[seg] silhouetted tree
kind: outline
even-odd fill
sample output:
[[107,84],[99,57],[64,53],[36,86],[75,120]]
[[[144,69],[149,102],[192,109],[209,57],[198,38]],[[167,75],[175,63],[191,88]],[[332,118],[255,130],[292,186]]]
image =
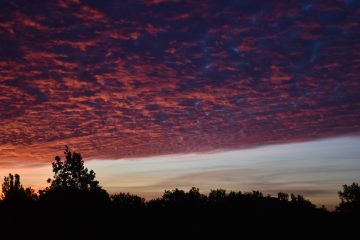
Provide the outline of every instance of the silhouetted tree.
[[80,153],[71,152],[68,146],[65,146],[65,159],[63,162],[60,157],[56,155],[55,160],[52,164],[53,172],[54,174],[53,179],[48,179],[48,182],[52,184],[44,190],[40,191],[40,196],[43,200],[61,202],[64,204],[70,204],[76,206],[80,204],[87,205],[102,202],[107,202],[110,200],[106,191],[100,186],[98,181],[95,178],[95,172],[84,167],[84,162]]
[[201,208],[205,206],[207,202],[207,196],[203,194],[201,194],[198,188],[193,187],[187,192],[186,192],[177,188],[173,190],[166,190],[161,198],[154,199],[149,201],[147,205],[151,208],[153,207],[158,208],[164,208],[168,207],[173,208],[173,207],[180,208],[188,208],[186,209],[192,208],[192,209],[197,207]]
[[207,199],[206,195],[200,193],[199,188],[192,187],[186,194],[187,199],[191,205],[196,206],[204,205],[207,200]]
[[278,195],[278,199],[281,201],[288,201],[289,199],[289,195],[287,193],[279,192]]
[[339,212],[347,214],[359,214],[360,212],[360,187],[358,183],[353,182],[351,185],[343,185],[343,189],[342,191],[338,191],[339,199],[340,197],[341,202],[337,208],[336,208]]
[[308,208],[310,209],[315,208],[315,205],[311,203],[312,202],[306,199],[301,195],[297,195],[291,194],[291,204],[300,208]]
[[254,198],[262,198],[263,197],[263,193],[257,190],[255,191],[253,191],[248,194],[249,195],[253,197]]
[[227,196],[227,200],[233,204],[233,205],[239,203],[237,202],[241,202],[243,199],[243,195],[241,191],[235,192],[236,191],[231,191]]
[[115,194],[111,196],[111,200],[114,207],[123,208],[141,208],[145,207],[145,199],[136,195],[135,195],[128,193],[118,193],[120,194]]
[[34,190],[30,188],[24,188],[20,182],[20,177],[18,174],[12,175],[14,174],[9,173],[9,175],[4,177],[4,181],[2,185],[2,198],[5,203],[14,205],[25,204],[36,200],[37,199],[37,195],[36,195]]
[[88,190],[93,191],[91,190],[101,189],[99,182],[95,180],[95,172],[84,167],[84,162],[80,153],[71,152],[68,146],[66,145],[64,155],[65,153],[65,161],[61,161],[61,158],[58,156],[55,157],[55,162],[52,163],[53,170],[54,174],[53,179],[47,179],[51,184],[50,189],[67,189]]
[[208,196],[209,201],[213,203],[217,203],[225,200],[226,196],[226,190],[222,189],[218,189],[214,190],[211,190],[209,194],[209,198]]
[[186,200],[186,195],[185,191],[181,190],[180,191],[177,187],[175,190],[165,190],[165,191],[162,197],[163,202],[168,206],[175,206],[177,207],[182,206],[185,204]]

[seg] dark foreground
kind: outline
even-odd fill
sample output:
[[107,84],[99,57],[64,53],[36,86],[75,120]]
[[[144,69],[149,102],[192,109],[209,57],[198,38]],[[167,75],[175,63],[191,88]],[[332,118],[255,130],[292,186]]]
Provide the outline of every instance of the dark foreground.
[[186,192],[178,190],[165,192],[162,198],[146,202],[140,197],[127,194],[114,195],[106,201],[102,199],[94,199],[64,196],[57,195],[57,198],[19,204],[2,202],[0,211],[1,217],[0,224],[3,237],[7,236],[16,239],[75,239],[124,239],[145,237],[147,239],[159,238],[174,239],[212,238],[219,239],[250,239],[259,237],[278,238],[311,238],[315,236],[344,239],[353,235],[357,236],[359,217],[356,213],[343,214],[338,212],[330,212],[322,208],[318,208],[300,196],[294,196],[290,199],[280,196],[276,197],[264,196],[258,192],[247,193],[233,192],[228,194],[221,190],[215,190],[207,196],[199,193],[196,188]]

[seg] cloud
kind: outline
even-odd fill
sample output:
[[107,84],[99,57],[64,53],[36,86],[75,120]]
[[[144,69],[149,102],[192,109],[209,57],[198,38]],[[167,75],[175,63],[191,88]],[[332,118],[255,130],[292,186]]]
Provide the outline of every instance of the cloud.
[[254,1],[226,3],[221,1],[210,4],[174,1],[169,2],[159,1],[130,3],[114,1],[99,2],[87,1],[50,1],[45,3],[12,1],[1,7],[0,40],[0,147],[8,149],[0,152],[1,163],[20,163],[24,161],[42,163],[51,161],[54,156],[62,152],[63,145],[68,144],[88,158],[115,159],[125,157],[136,157],[178,153],[203,152],[221,149],[235,149],[275,143],[283,143],[350,134],[358,134],[360,129],[359,67],[358,4],[348,5],[344,2],[304,4],[270,1],[261,5]]

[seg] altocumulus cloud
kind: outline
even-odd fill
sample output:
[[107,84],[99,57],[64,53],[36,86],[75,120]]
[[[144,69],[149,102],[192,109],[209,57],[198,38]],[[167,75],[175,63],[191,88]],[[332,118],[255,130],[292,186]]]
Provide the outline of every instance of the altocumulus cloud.
[[38,164],[51,161],[55,155],[61,153],[64,144],[68,144],[85,155],[89,159],[112,159],[242,148],[277,143],[285,143],[358,133],[360,129],[360,81],[360,60],[359,3],[355,1],[315,1],[311,4],[306,1],[213,1],[209,4],[195,1],[64,1],[14,1],[1,1],[0,16],[0,165],[7,166],[14,164]]

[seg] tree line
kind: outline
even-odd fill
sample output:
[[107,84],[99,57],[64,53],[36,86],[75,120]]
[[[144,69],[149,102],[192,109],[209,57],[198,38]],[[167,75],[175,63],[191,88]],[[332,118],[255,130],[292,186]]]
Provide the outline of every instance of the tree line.
[[[8,219],[15,219],[32,217],[46,226],[51,227],[53,223],[45,221],[55,215],[57,219],[79,225],[99,227],[111,226],[117,224],[124,226],[128,229],[133,229],[133,222],[150,230],[156,228],[159,222],[165,230],[174,229],[174,225],[186,226],[190,230],[199,233],[210,228],[226,230],[230,227],[237,227],[239,223],[250,226],[257,224],[261,226],[268,226],[278,222],[284,225],[290,224],[287,220],[298,223],[307,218],[308,229],[317,226],[326,228],[352,222],[351,219],[360,216],[360,188],[357,182],[344,186],[338,193],[341,203],[336,207],[336,211],[331,212],[323,207],[319,208],[301,195],[290,194],[279,192],[276,197],[265,195],[261,191],[243,192],[227,191],[223,189],[212,190],[207,194],[200,193],[199,189],[194,187],[187,191],[177,189],[165,191],[161,197],[147,201],[142,197],[128,193],[109,194],[97,181],[95,172],[86,168],[80,153],[72,152],[66,145],[64,153],[64,161],[57,155],[52,165],[53,177],[48,179],[49,186],[37,192],[30,188],[26,188],[22,185],[18,174],[10,174],[4,177],[0,207],[0,214],[6,217],[1,220],[8,224]],[[94,216],[105,220],[94,225]],[[123,216],[115,222],[106,219]]]

